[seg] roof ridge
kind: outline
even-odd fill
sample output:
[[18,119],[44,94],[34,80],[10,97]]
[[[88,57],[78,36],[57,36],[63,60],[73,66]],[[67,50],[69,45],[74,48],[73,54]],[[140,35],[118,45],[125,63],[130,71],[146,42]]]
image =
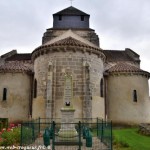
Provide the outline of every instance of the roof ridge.
[[122,52],[126,52],[124,50],[120,50],[110,49],[102,49],[107,52],[107,51],[111,51]]
[[59,12],[52,14],[55,15],[84,15],[88,16],[90,15],[72,6],[70,6],[60,11],[57,11]]

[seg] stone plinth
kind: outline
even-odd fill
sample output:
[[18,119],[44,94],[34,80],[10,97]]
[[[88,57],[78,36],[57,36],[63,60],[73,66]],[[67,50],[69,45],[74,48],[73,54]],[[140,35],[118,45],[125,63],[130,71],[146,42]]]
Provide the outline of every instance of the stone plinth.
[[78,134],[75,128],[74,119],[74,115],[75,109],[73,108],[68,107],[70,108],[65,107],[67,108],[62,108],[61,111],[62,116],[61,121],[61,128],[58,134],[59,138],[59,141],[77,141],[77,136]]

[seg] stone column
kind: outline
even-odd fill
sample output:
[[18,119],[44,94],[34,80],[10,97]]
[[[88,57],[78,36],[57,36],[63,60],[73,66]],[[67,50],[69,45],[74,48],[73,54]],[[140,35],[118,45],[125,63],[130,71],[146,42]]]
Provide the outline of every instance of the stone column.
[[49,62],[48,65],[48,69],[47,82],[46,97],[46,118],[52,118],[52,105],[53,105],[52,100],[53,96],[52,98],[52,88],[53,84],[52,86],[53,81],[52,83],[53,79],[53,66],[52,62]]
[[84,96],[83,103],[83,118],[92,118],[92,96],[90,84],[90,65],[87,61],[83,61],[83,77],[84,85],[83,83],[84,88],[83,86],[84,91],[84,95],[83,98]]

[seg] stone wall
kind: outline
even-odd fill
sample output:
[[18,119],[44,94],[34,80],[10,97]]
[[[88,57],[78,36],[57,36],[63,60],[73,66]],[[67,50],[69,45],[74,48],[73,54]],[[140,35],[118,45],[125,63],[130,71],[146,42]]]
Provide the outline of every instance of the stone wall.
[[148,136],[150,136],[150,124],[148,122],[147,124],[145,123],[146,124],[142,123],[139,125],[139,130],[137,131],[141,134]]
[[[27,120],[29,115],[29,101],[31,97],[31,87],[30,76],[24,73],[0,73],[0,118],[9,118],[9,122],[13,122],[18,121]],[[7,99],[5,100],[3,100],[3,89],[6,88],[7,90]]]
[[[84,68],[84,63],[86,62],[89,64],[90,68],[90,84],[89,84],[91,92],[91,96],[92,106],[98,105],[96,106],[97,110],[93,110],[98,113],[95,113],[91,112],[91,114],[93,113],[92,117],[99,117],[101,112],[103,117],[104,113],[100,111],[104,110],[103,106],[104,100],[100,98],[100,79],[102,78],[103,74],[103,63],[101,59],[101,58],[96,57],[98,56],[94,54],[89,55],[89,53],[76,52],[72,52],[66,51],[68,52],[55,52],[47,54],[41,55],[37,58],[36,58],[34,63],[35,77],[37,80],[37,98],[33,100],[33,117],[45,117],[45,112],[43,108],[45,104],[46,100],[46,90],[48,71],[48,63],[52,61],[53,67],[53,93],[52,97],[53,101],[52,103],[54,112],[53,113],[53,117],[61,118],[60,109],[61,109],[63,105],[64,87],[64,77],[65,73],[69,73],[72,74],[73,78],[73,104],[75,109],[76,109],[75,113],[75,117],[79,118],[83,117],[84,112],[83,111],[83,102],[85,94],[84,89],[84,78],[83,74]],[[41,106],[42,110],[38,109],[36,109],[39,104],[39,103],[43,104]],[[39,116],[35,115],[38,113]],[[100,110],[98,109],[103,108]],[[94,109],[93,106],[92,109]]]
[[[100,46],[99,42],[99,38],[97,34],[96,34],[94,30],[90,29],[85,30],[73,29],[71,30],[76,34],[89,41],[98,46]],[[64,30],[66,29],[60,29],[54,30],[53,28],[51,29],[46,29],[48,30],[44,33],[42,41],[43,44],[54,38],[59,36],[66,32],[68,29]]]
[[[134,124],[140,123],[143,122],[150,122],[150,113],[149,109],[150,103],[149,99],[148,80],[145,76],[137,75],[120,75],[116,76],[109,76],[108,79],[108,90],[107,94],[108,106],[108,118],[112,120],[117,123]],[[137,102],[134,102],[133,99],[133,90],[136,90],[137,92]]]

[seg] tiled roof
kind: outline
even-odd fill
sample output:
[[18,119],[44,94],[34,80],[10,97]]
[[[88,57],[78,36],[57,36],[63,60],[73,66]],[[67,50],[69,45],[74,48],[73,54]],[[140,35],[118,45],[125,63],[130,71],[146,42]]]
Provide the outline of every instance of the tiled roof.
[[29,62],[28,60],[28,64],[27,62],[25,63],[21,61],[6,61],[5,63],[0,65],[0,72],[23,72],[32,73],[33,71],[33,65],[30,60]]
[[67,46],[65,45],[73,46],[77,46],[90,47],[89,45],[82,42],[78,40],[71,37],[67,37],[67,38],[57,41],[51,44],[51,46]]
[[[69,50],[87,52],[91,53],[96,54],[104,60],[105,59],[105,55],[102,53],[102,49],[95,45],[89,41],[75,34],[70,30],[69,30],[63,34],[62,35],[51,40],[36,48],[32,53],[32,61],[40,55],[44,53],[46,53],[54,51],[65,51]],[[71,48],[71,49],[68,48],[72,47]]]
[[31,60],[31,53],[26,53],[24,54],[18,54],[12,55],[12,56],[7,58],[6,61],[26,61]]
[[124,63],[117,63],[117,64],[113,66],[107,70],[106,71],[106,72],[111,73],[140,73],[138,74],[142,73],[143,75],[143,73],[148,75],[149,77],[150,75],[150,73],[143,70],[130,64]]
[[89,14],[87,14],[80,10],[74,7],[71,6],[58,12],[52,15],[74,15],[78,16],[83,15],[89,16]]
[[125,52],[127,51],[123,51],[119,50],[121,51],[117,50],[103,50],[103,52],[106,57],[106,61],[108,62],[112,62],[125,61],[135,61]]

